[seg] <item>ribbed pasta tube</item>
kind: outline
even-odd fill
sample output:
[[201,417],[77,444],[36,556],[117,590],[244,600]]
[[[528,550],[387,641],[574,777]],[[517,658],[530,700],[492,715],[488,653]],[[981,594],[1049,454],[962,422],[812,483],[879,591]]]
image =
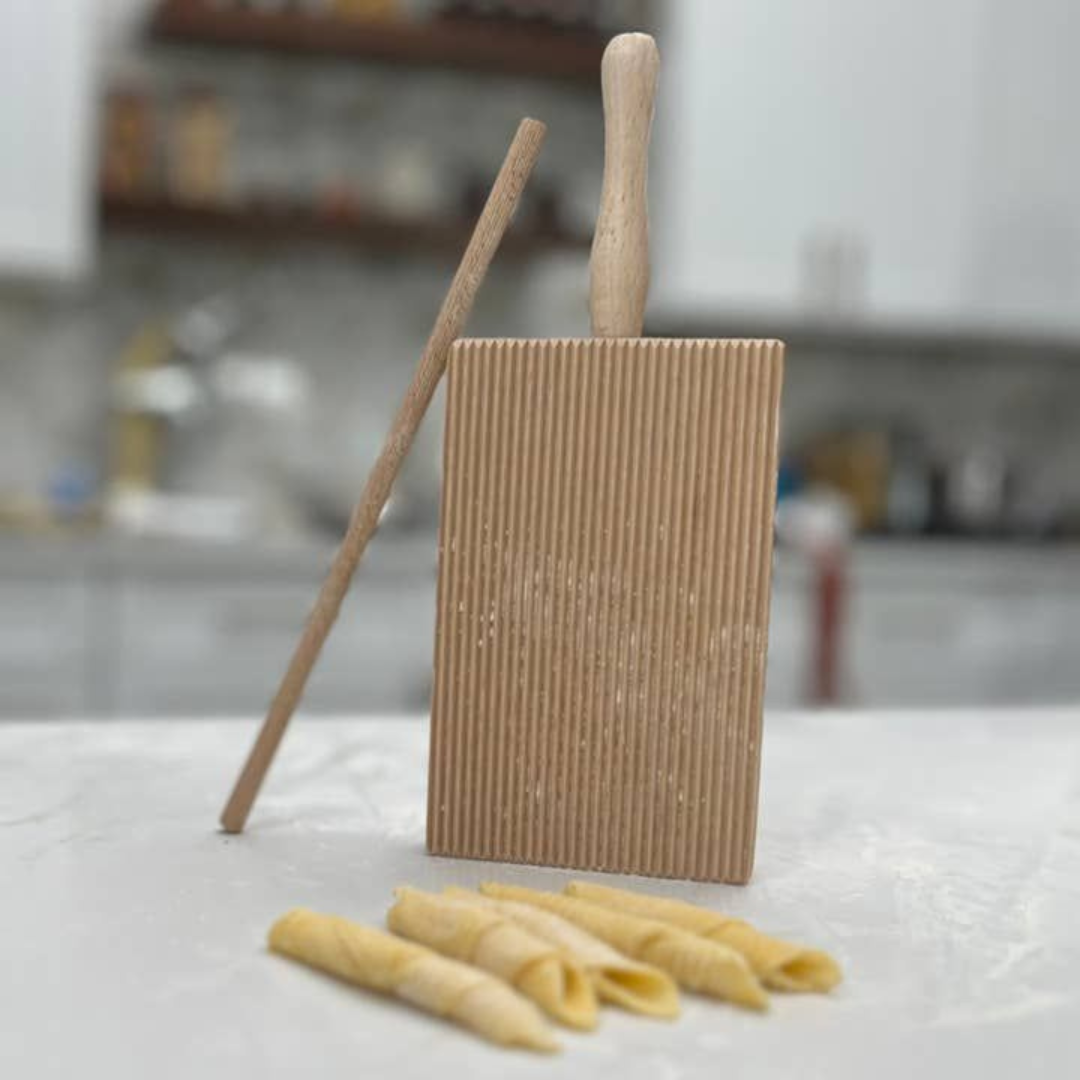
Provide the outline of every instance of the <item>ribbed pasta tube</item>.
[[277,920],[269,932],[269,948],[356,985],[392,995],[436,1015],[450,1018],[496,1044],[549,1052],[559,1048],[546,1022],[533,1004],[490,974],[445,958],[426,948],[336,916],[296,908]]
[[829,954],[768,936],[747,923],[680,900],[640,894],[599,884],[572,881],[564,891],[569,895],[628,914],[655,919],[733,948],[742,954],[763,983],[772,989],[793,992],[828,992],[841,981],[842,975],[839,965]]
[[585,970],[600,1000],[617,1005],[629,1011],[652,1018],[669,1019],[677,1017],[680,1011],[677,987],[671,977],[659,969],[626,956],[599,938],[552,912],[531,905],[513,901],[498,900],[459,888],[450,887],[444,891],[453,898],[499,912],[530,933],[552,944],[574,959]]
[[427,946],[448,957],[470,963],[506,981],[542,1007],[550,1016],[574,1028],[589,1030],[596,1026],[598,1015],[597,999],[591,982],[578,961],[499,912],[467,903],[446,894],[433,894],[402,886],[394,892],[397,898],[386,919],[392,932]]
[[763,1009],[768,1006],[768,996],[743,956],[728,946],[707,940],[659,921],[628,915],[578,898],[494,883],[486,883],[480,886],[482,894],[498,899],[524,902],[553,912],[567,919],[626,954],[664,970],[687,989],[723,999],[748,1008]]

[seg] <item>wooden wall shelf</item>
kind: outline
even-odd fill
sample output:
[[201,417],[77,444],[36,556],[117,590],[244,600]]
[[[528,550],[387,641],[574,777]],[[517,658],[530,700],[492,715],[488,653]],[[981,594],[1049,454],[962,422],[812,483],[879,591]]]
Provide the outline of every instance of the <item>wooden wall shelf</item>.
[[[100,217],[104,226],[129,231],[267,243],[318,241],[354,247],[358,250],[420,254],[460,253],[468,241],[474,223],[469,221],[410,219],[369,208],[338,216],[322,214],[308,207],[279,204],[214,205],[188,204],[159,195],[137,196],[104,195],[100,205]],[[557,249],[589,250],[590,237],[553,229],[511,228],[503,243],[504,252],[520,257]]]
[[403,65],[443,67],[589,83],[599,88],[600,62],[605,42],[599,34],[517,23],[504,19],[443,18],[424,21],[406,19],[364,20],[289,11],[264,11],[215,7],[201,0],[163,0],[149,22],[151,37],[159,41],[313,56],[328,56]]

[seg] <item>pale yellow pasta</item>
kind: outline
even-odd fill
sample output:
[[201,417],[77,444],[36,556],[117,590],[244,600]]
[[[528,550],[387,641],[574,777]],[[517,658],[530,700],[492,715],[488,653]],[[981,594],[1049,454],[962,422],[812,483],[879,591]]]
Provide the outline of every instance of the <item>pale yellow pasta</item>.
[[658,1019],[672,1019],[680,1014],[678,991],[673,980],[661,970],[623,955],[604,941],[554,913],[531,905],[513,901],[499,900],[462,889],[450,887],[444,891],[456,899],[498,911],[529,932],[557,947],[573,958],[584,968],[600,1000],[617,1005],[631,1012]]
[[446,956],[475,965],[510,983],[560,1022],[586,1031],[596,1026],[598,1015],[597,996],[585,971],[575,959],[497,911],[481,908],[444,894],[432,894],[406,887],[395,890],[396,900],[387,917],[389,928],[395,933],[429,947]]
[[490,974],[445,958],[428,949],[339,917],[296,908],[279,919],[269,931],[269,948],[349,982],[405,1000],[429,1012],[453,1020],[497,1044],[548,1052],[559,1049],[546,1022],[533,1004]]
[[683,901],[640,894],[593,883],[573,882],[566,887],[566,894],[629,914],[656,919],[733,948],[741,953],[764,984],[773,989],[792,992],[828,992],[841,981],[842,975],[838,963],[827,953],[780,940],[761,933],[749,924]]
[[763,1009],[768,1006],[768,996],[742,955],[728,946],[714,942],[656,920],[628,915],[581,899],[514,886],[486,883],[480,886],[481,892],[496,899],[518,901],[546,909],[567,919],[626,954],[664,970],[687,989],[717,997],[748,1008]]

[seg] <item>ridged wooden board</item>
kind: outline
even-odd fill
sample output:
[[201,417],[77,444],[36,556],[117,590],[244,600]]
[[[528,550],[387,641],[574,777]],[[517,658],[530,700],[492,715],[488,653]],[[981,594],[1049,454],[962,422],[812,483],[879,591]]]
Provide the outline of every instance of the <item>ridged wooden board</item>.
[[463,340],[452,349],[449,371],[429,781],[428,848],[436,854],[706,880],[745,882],[753,866],[771,572],[778,415],[784,348],[779,342],[627,339]]

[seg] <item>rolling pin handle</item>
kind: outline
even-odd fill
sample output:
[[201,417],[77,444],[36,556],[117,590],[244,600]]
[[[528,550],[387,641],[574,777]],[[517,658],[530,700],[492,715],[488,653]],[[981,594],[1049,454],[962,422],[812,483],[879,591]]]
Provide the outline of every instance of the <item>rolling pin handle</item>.
[[590,262],[591,283],[590,302],[593,335],[599,337],[640,337],[642,330],[649,278],[647,199],[648,152],[660,55],[651,35],[630,33],[615,36],[605,49],[601,71],[605,125],[605,158],[602,194]]

